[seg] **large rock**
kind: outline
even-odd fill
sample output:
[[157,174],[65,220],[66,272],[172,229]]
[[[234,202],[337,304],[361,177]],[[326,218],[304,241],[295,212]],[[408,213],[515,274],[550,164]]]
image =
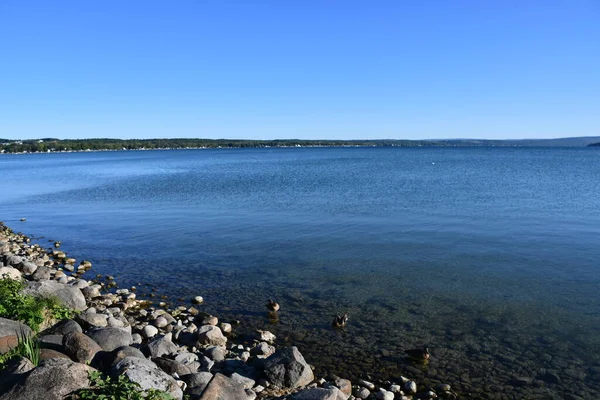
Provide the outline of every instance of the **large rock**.
[[216,326],[210,325],[202,325],[198,330],[198,345],[207,345],[224,346],[227,342],[227,338],[223,334],[220,328]]
[[231,376],[230,378],[234,381],[240,384],[245,388],[243,389],[251,389],[255,384],[256,383],[254,379],[238,374],[240,373],[234,372]]
[[94,328],[99,328],[106,327],[107,325],[108,316],[105,314],[99,314],[95,312],[91,311],[87,311],[80,314],[76,317],[81,326],[87,329]]
[[158,358],[163,356],[177,353],[179,348],[171,341],[166,338],[162,336],[156,339],[155,339],[147,344],[147,348],[149,353],[152,358]]
[[344,394],[346,398],[350,396],[352,392],[352,385],[351,381],[342,378],[336,377],[334,381],[335,386]]
[[275,353],[276,350],[275,347],[270,345],[266,342],[260,342],[260,343],[250,350],[250,354],[256,356],[264,358],[268,357]]
[[227,352],[227,351],[224,347],[218,346],[211,346],[204,351],[204,354],[212,360],[217,362],[222,361],[226,358]]
[[35,273],[38,268],[38,267],[35,263],[28,261],[22,261],[24,262],[20,263],[18,267],[23,274],[28,275]]
[[83,333],[75,332],[71,332],[63,337],[63,346],[66,354],[70,356],[73,360],[84,363],[89,363],[99,351],[103,349],[92,339]]
[[86,303],[85,298],[79,289],[60,283],[53,281],[42,281],[38,282],[27,282],[24,290],[23,288],[23,293],[44,296],[55,296],[60,300],[62,304],[69,308],[79,311],[82,311],[86,309]]
[[145,390],[152,388],[167,392],[177,399],[182,399],[183,393],[177,384],[174,378],[165,373],[155,364],[149,360],[135,357],[126,357],[115,365],[111,372],[113,376],[124,375],[130,380],[137,383]]
[[34,280],[39,281],[44,281],[50,279],[51,274],[51,270],[49,267],[41,265],[35,272],[34,272],[32,276]]
[[217,373],[203,392],[199,400],[247,400],[248,398],[242,385],[222,374]]
[[22,276],[21,272],[17,269],[12,267],[0,267],[0,279],[4,278],[5,276],[14,280],[21,280]]
[[296,346],[281,349],[265,360],[264,368],[268,379],[274,386],[284,389],[292,389],[307,385],[315,378],[310,367],[306,362]]
[[60,321],[53,326],[46,330],[46,333],[51,334],[61,335],[65,335],[72,332],[83,332],[82,328],[76,321],[69,319]]
[[194,389],[193,394],[201,395],[204,390],[208,385],[211,380],[212,380],[213,376],[210,372],[199,372],[181,377],[184,382],[188,385],[188,390]]
[[29,359],[25,357],[16,357],[7,361],[3,368],[0,372],[0,382],[11,378],[11,375],[17,375],[25,373],[30,371],[35,368],[35,367]]
[[14,348],[18,345],[19,339],[24,336],[26,337],[31,336],[32,332],[30,328],[26,325],[22,323],[8,319],[0,318],[0,354],[3,354]]
[[39,337],[40,348],[52,349],[58,351],[63,351],[63,341],[64,335],[44,335]]
[[125,346],[129,346],[132,342],[131,335],[118,328],[108,327],[109,328],[97,329],[91,330],[86,333],[91,338],[105,351],[109,352],[121,347]]
[[71,360],[69,356],[59,351],[51,349],[46,348],[42,348],[40,351],[40,360],[45,360],[55,358],[62,358]]
[[334,387],[329,388],[314,388],[306,389],[294,394],[293,399],[296,400],[345,400],[348,398],[340,390]]
[[64,359],[53,358],[42,362],[39,366],[11,381],[5,386],[0,388],[0,400],[24,400],[29,399],[58,400],[62,400],[69,394],[77,390],[89,387],[88,373],[93,370],[90,366]]
[[23,262],[23,257],[22,257],[15,255],[8,255],[6,258],[5,266],[16,266]]
[[164,371],[172,376],[175,372],[179,376],[188,375],[197,372],[188,366],[184,364],[177,361],[160,357],[162,358],[155,358],[151,360]]

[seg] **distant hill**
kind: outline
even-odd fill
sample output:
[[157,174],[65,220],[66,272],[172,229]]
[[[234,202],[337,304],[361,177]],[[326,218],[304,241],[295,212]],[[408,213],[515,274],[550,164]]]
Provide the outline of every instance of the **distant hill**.
[[587,146],[594,147],[600,147],[600,142],[595,142],[597,143],[592,143]]

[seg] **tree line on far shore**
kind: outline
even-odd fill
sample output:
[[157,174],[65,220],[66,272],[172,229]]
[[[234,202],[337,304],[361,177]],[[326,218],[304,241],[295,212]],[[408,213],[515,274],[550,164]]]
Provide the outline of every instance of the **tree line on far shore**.
[[285,140],[248,140],[214,139],[133,139],[129,140],[115,139],[83,139],[63,140],[50,138],[30,140],[16,140],[0,139],[0,151],[6,153],[80,151],[120,150],[163,149],[210,148],[255,148],[278,147],[307,147],[311,146],[334,147],[360,146],[379,147],[412,146],[428,146],[435,145],[434,142],[403,140],[297,140],[293,139]]
[[0,139],[0,153],[29,153],[79,151],[165,149],[208,148],[262,148],[285,147],[413,147],[421,146],[480,147],[580,147],[591,146],[600,147],[600,142],[594,142],[600,137],[582,137],[580,138],[543,139],[517,140],[485,140],[463,139],[419,140],[310,140],[291,139],[269,140],[215,139],[189,139],[185,138],[171,139],[108,139],[104,138],[84,139],[70,139],[64,140],[53,138],[47,138],[27,140],[20,140]]

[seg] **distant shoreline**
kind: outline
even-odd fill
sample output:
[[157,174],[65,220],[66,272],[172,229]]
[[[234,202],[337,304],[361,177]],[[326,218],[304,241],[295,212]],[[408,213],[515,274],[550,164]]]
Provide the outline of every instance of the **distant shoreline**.
[[436,140],[313,140],[288,139],[278,140],[202,139],[89,139],[63,140],[52,138],[21,140],[0,139],[0,154],[17,154],[109,151],[146,150],[210,149],[259,148],[291,148],[314,147],[583,147],[600,146],[600,137],[574,137],[572,138],[547,139],[501,140],[452,139]]

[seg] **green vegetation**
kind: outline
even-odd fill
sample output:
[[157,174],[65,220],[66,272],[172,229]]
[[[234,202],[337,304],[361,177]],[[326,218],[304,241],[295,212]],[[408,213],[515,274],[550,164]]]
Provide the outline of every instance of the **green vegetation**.
[[23,357],[27,358],[31,361],[33,365],[37,366],[40,361],[40,346],[37,338],[33,337],[29,337],[23,332],[22,333],[18,345],[13,349],[6,353],[0,355],[0,371],[4,368],[7,362],[14,358],[19,357]]
[[35,331],[39,330],[41,324],[48,318],[63,319],[71,318],[75,312],[63,306],[57,298],[49,297],[38,297],[31,295],[22,294],[21,291],[24,287],[24,283],[7,277],[0,278],[0,317],[21,321],[26,324]]
[[132,382],[124,375],[120,375],[116,380],[104,375],[97,371],[93,371],[89,373],[91,387],[77,391],[70,399],[101,400],[171,400],[175,398],[167,393],[155,389],[143,390],[138,383]]

